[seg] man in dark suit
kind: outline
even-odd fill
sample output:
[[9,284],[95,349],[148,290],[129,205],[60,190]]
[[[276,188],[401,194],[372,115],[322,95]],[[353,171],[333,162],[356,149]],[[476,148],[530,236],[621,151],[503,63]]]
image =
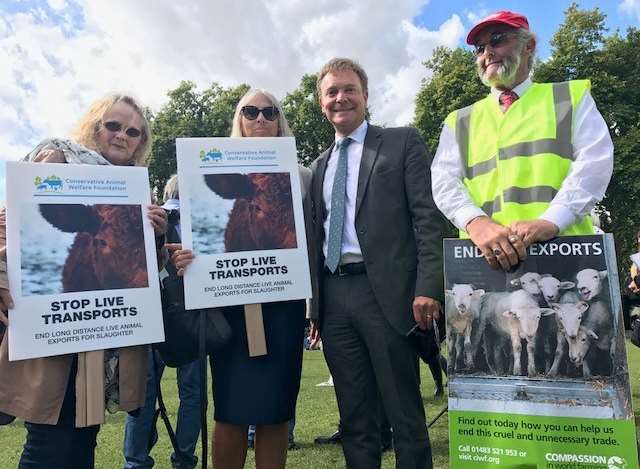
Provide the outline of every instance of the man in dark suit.
[[314,293],[312,313],[312,335],[322,337],[324,352],[333,377],[341,418],[343,448],[348,469],[376,469],[382,464],[377,404],[380,398],[393,430],[397,468],[432,468],[431,452],[414,353],[410,343],[410,334],[428,330],[439,315],[442,286],[441,250],[443,219],[432,201],[429,169],[430,161],[423,142],[414,128],[381,128],[368,124],[365,117],[368,94],[366,72],[350,59],[332,59],[320,71],[317,84],[319,100],[323,112],[336,131],[336,142],[313,163],[312,193],[319,283]]

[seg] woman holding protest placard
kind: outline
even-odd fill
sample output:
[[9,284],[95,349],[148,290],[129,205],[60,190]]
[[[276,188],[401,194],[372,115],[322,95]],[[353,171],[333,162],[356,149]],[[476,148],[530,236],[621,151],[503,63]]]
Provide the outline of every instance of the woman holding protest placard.
[[[8,362],[8,341],[5,334],[0,347],[0,412],[23,419],[28,433],[18,468],[93,468],[97,433],[104,418],[104,408],[132,411],[144,404],[146,360],[147,354],[146,346],[130,347],[106,351],[96,351]],[[141,106],[131,96],[114,94],[96,101],[80,121],[72,135],[72,140],[48,139],[39,144],[24,160],[28,162],[131,166],[142,166],[151,146],[150,128]],[[6,219],[4,208],[0,213],[0,321],[7,324],[7,310],[13,308],[6,272]],[[153,205],[148,207],[148,217],[158,238],[163,239],[167,221],[165,211]],[[104,383],[104,387],[96,386],[95,382]],[[84,258],[84,268],[88,265]]]
[[[213,466],[219,469],[239,469],[244,466],[247,450],[247,429],[249,424],[256,424],[255,444],[256,469],[280,469],[285,467],[288,442],[287,422],[293,418],[300,382],[305,321],[305,302],[301,300],[262,304],[263,317],[268,354],[254,358],[249,357],[245,318],[242,305],[222,308],[233,332],[232,342],[219,352],[220,360],[211,360],[214,386],[215,428],[213,438]],[[292,135],[280,105],[272,95],[262,90],[250,90],[238,103],[234,116],[231,137],[275,137]],[[172,254],[175,264],[182,274],[193,258],[193,251],[178,249]],[[310,182],[311,173],[307,168],[300,168],[303,195]],[[245,224],[234,229],[247,231],[251,228]],[[274,177],[272,181],[274,191],[279,190],[276,186],[278,182]]]

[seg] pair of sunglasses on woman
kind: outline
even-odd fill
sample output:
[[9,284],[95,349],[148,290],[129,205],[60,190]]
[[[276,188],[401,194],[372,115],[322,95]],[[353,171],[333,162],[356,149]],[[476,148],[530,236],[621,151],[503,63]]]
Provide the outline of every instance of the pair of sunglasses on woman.
[[241,108],[241,112],[244,117],[249,120],[256,120],[258,116],[261,112],[265,119],[271,121],[275,120],[278,116],[279,112],[278,108],[274,106],[270,106],[262,108],[258,108],[257,106],[248,105]]
[[[279,111],[277,107],[271,106],[260,108],[250,105],[241,107],[242,115],[249,120],[256,120],[258,116],[261,112],[265,119],[272,121],[278,117]],[[118,132],[122,130],[123,126],[120,122],[114,121],[108,121],[103,123],[103,126],[108,130],[112,132]],[[130,127],[125,130],[126,135],[132,138],[136,138],[141,135],[141,131],[133,127]]]
[[[114,121],[103,122],[104,127],[111,132],[118,132],[122,130],[123,126],[120,122]],[[141,134],[141,130],[133,127],[129,127],[124,131],[126,135],[132,138],[138,138]]]

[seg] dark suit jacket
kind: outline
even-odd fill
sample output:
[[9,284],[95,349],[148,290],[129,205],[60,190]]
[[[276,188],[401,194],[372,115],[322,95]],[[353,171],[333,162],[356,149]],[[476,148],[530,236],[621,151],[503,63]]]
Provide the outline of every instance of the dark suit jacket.
[[[377,301],[391,325],[401,334],[407,334],[415,325],[412,310],[414,296],[427,296],[441,301],[443,296],[442,243],[444,219],[434,204],[432,196],[430,168],[431,160],[421,137],[414,128],[385,128],[369,125],[364,144],[358,180],[355,226],[369,279]],[[322,298],[324,258],[322,251],[324,235],[323,222],[327,215],[323,197],[323,182],[328,159],[333,148],[333,144],[313,162],[312,205],[314,225],[317,278],[312,304],[311,317],[322,321],[323,309]]]
[[[308,256],[312,291],[312,295],[318,291],[317,282],[317,267],[315,263],[317,262],[316,251],[315,238],[313,229],[311,192],[312,173],[310,169],[299,164],[298,166],[302,195],[303,215],[304,217]],[[306,317],[309,318],[311,314],[310,310],[306,308]]]

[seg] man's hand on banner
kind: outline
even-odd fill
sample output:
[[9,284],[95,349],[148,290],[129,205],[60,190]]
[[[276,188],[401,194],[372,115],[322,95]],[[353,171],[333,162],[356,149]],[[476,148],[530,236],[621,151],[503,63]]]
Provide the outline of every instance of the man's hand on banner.
[[472,242],[480,249],[488,263],[492,268],[496,268],[500,267],[504,270],[508,270],[526,258],[526,246],[514,237],[515,233],[508,228],[497,223],[486,216],[481,216],[473,219],[467,224],[466,229]]
[[527,247],[534,243],[539,242],[546,241],[557,236],[559,232],[559,228],[552,222],[542,219],[538,219],[534,220],[515,222],[510,225],[509,228],[511,232],[520,237],[526,248]]

